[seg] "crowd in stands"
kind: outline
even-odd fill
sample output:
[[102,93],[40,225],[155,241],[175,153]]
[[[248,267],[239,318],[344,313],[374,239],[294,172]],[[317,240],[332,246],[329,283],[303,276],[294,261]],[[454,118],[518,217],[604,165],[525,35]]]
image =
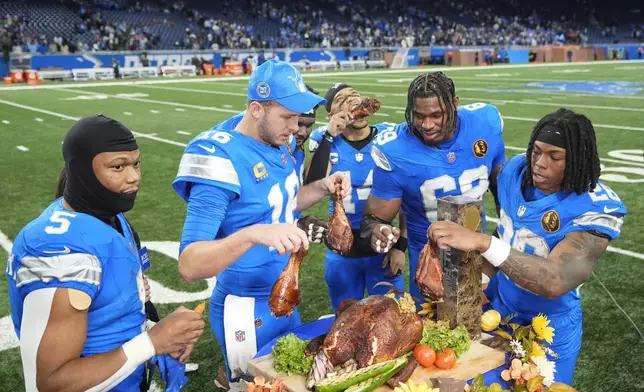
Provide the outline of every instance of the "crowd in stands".
[[[605,12],[593,9],[582,0],[575,0],[572,14],[563,14],[554,0],[545,0],[531,11],[520,0],[475,0],[466,2],[454,0],[320,0],[313,2],[293,2],[282,0],[222,0],[215,3],[193,0],[189,5],[182,1],[165,0],[152,3],[130,0],[60,0],[55,6],[66,24],[71,22],[71,30],[43,27],[40,14],[35,13],[24,3],[0,3],[0,42],[7,51],[36,53],[71,53],[79,51],[103,51],[167,49],[229,49],[302,47],[307,48],[352,47],[404,47],[438,45],[467,46],[476,45],[507,46],[511,45],[582,44],[599,40],[609,42],[622,41],[641,42],[644,38],[644,15],[630,12],[633,22],[616,24],[611,20],[598,20],[597,15]],[[554,12],[547,12],[551,4]]]

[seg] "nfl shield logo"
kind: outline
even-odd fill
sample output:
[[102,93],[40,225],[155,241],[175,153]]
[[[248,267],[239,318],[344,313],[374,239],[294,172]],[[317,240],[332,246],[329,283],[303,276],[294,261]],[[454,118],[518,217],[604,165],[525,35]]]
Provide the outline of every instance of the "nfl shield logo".
[[454,152],[449,152],[447,155],[447,159],[449,163],[453,163],[455,160],[456,159],[455,154]]
[[355,157],[357,162],[361,162],[363,159],[363,154],[361,153],[356,153]]
[[526,207],[522,205],[523,206],[520,206],[518,210],[517,215],[519,217],[523,216],[526,210]]
[[245,331],[239,330],[240,331],[235,331],[235,339],[237,342],[241,342],[245,341]]

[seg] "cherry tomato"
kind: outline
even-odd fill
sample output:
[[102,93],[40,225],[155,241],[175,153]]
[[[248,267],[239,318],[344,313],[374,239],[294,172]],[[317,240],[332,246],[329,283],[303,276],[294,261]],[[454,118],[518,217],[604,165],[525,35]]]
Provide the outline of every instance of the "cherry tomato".
[[414,348],[414,356],[417,362],[423,367],[427,368],[431,367],[434,363],[436,359],[436,354],[434,350],[430,347],[426,345],[420,344]]
[[437,353],[435,364],[438,368],[443,369],[450,369],[455,366],[456,362],[456,356],[454,352],[451,348],[446,348],[444,351]]

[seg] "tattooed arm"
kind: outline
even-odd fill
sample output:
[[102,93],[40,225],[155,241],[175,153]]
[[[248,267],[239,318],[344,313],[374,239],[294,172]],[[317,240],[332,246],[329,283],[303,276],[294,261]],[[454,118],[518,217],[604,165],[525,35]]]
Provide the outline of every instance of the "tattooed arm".
[[[588,232],[572,232],[567,235],[552,251],[547,258],[528,254],[512,249],[508,257],[499,267],[509,278],[522,287],[534,293],[550,299],[556,298],[579,286],[589,277],[597,261],[606,250],[609,242],[607,238]],[[439,247],[451,247],[465,251],[477,250],[481,252],[487,251],[491,243],[491,237],[485,234],[477,233],[451,222],[435,222],[430,226],[428,235],[436,241]]]
[[550,299],[556,298],[579,286],[589,277],[597,261],[606,250],[609,242],[607,238],[601,237],[588,232],[571,232],[553,250],[547,258],[531,255],[512,249],[508,258],[499,268],[518,285],[534,293]]

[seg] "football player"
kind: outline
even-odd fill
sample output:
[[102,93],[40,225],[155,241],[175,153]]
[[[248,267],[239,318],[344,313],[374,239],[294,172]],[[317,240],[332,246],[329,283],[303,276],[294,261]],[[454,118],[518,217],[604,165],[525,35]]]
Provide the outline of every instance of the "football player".
[[62,148],[65,165],[63,197],[58,198],[37,218],[22,229],[16,238],[7,267],[12,318],[19,340],[26,390],[139,391],[147,387],[144,378],[145,363],[155,355],[170,354],[184,362],[192,351],[205,326],[200,313],[181,308],[159,322],[148,330],[145,321],[146,288],[142,276],[142,261],[136,248],[136,239],[123,213],[133,208],[140,182],[140,154],[132,132],[121,123],[100,115],[82,119],[73,125],[65,137]]
[[[354,232],[354,243],[349,254],[343,256],[327,249],[325,265],[325,277],[333,310],[335,311],[340,303],[347,299],[362,299],[366,288],[369,294],[385,294],[392,286],[374,286],[380,282],[388,282],[401,291],[405,288],[402,273],[405,261],[405,248],[397,248],[404,245],[402,240],[397,242],[397,247],[391,249],[387,255],[376,253],[368,246],[361,246],[359,231],[365,202],[371,189],[373,176],[374,162],[370,153],[373,142],[377,135],[387,130],[393,130],[394,124],[384,123],[369,125],[368,117],[357,119],[352,118],[350,110],[362,100],[360,94],[348,84],[338,83],[329,89],[325,96],[329,122],[328,126],[316,129],[311,136],[308,149],[314,154],[308,167],[306,181],[310,182],[323,178],[332,173],[345,173],[350,179],[353,191],[343,201],[344,208]],[[333,203],[330,199],[329,208],[329,215],[333,214]]]
[[[304,144],[309,137],[316,121],[316,112],[319,105],[317,105],[313,108],[305,113],[300,113],[298,119],[298,130],[286,145],[287,150],[294,161],[297,175],[300,181],[300,187],[303,183],[303,174],[305,157]],[[307,215],[303,217],[301,211],[294,211],[294,217],[298,226],[307,233],[309,241],[315,243],[321,243],[328,231],[328,226],[327,222],[312,215]],[[242,112],[211,128],[211,129],[230,130],[235,129],[241,121],[245,112]],[[317,95],[317,91],[305,84],[308,91]]]
[[177,176],[173,184],[175,190],[188,204],[180,248],[179,271],[187,282],[217,276],[217,282],[210,301],[211,328],[224,354],[229,378],[234,379],[247,371],[247,363],[261,347],[277,336],[300,325],[300,317],[297,311],[287,317],[277,318],[270,313],[268,302],[272,287],[287,263],[289,254],[309,245],[306,233],[294,225],[294,211],[302,211],[334,191],[336,184],[340,184],[343,197],[352,190],[344,174],[337,174],[300,188],[296,165],[285,146],[298,129],[299,114],[307,112],[325,100],[307,90],[299,72],[287,63],[271,59],[254,70],[248,85],[248,108],[236,128],[212,130],[201,133],[188,144],[181,159]]
[[372,155],[376,165],[372,189],[366,204],[361,230],[363,238],[370,241],[373,249],[381,253],[387,253],[400,237],[400,230],[390,225],[401,206],[406,217],[410,265],[410,292],[418,302],[423,298],[414,280],[419,254],[427,240],[427,227],[437,219],[437,199],[449,195],[462,195],[475,199],[481,199],[489,186],[494,192],[496,177],[505,159],[505,149],[502,137],[503,120],[496,107],[481,102],[459,107],[459,99],[456,95],[453,81],[440,71],[423,74],[414,79],[408,90],[408,100],[405,113],[406,122],[398,125],[393,129],[384,131],[377,136],[372,149]]
[[600,181],[600,161],[598,155],[594,128],[588,118],[566,109],[560,109],[541,119],[535,126],[525,154],[518,155],[509,160],[498,176],[500,218],[497,228],[499,238],[473,232],[450,222],[435,222],[429,229],[428,235],[441,247],[450,247],[466,251],[478,250],[497,269],[496,284],[491,284],[486,292],[492,307],[500,312],[502,317],[517,315],[512,321],[523,325],[530,324],[533,317],[543,312],[550,320],[556,336],[546,336],[551,349],[558,355],[554,380],[571,385],[582,338],[582,308],[579,288],[591,274],[598,260],[605,253],[610,241],[619,237],[626,209],[617,194]]

